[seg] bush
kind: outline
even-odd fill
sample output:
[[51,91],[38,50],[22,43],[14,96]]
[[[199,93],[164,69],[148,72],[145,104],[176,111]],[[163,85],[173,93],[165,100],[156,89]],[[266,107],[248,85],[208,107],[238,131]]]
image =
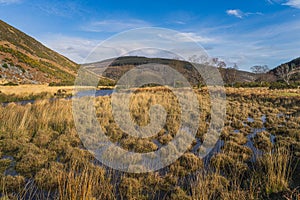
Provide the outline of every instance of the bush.
[[7,69],[8,67],[7,63],[4,63],[2,66],[2,67]]
[[103,79],[105,78],[101,79],[100,79],[98,83],[98,86],[115,86],[116,84],[116,82],[112,80],[108,79]]
[[10,82],[3,84],[3,86],[18,86],[20,84],[17,83]]
[[52,82],[47,85],[49,86],[73,86],[74,84],[74,82],[72,81],[63,81],[59,82]]
[[15,66],[20,69],[24,74],[26,71],[22,66],[18,65]]
[[[263,87],[269,87],[270,85],[270,83],[268,82],[261,82],[263,83],[259,82],[238,82],[234,84],[233,83],[233,87],[238,88],[242,87],[243,88],[248,88]],[[228,85],[226,86],[230,86],[232,85]]]
[[295,83],[291,83],[289,86],[287,83],[283,82],[274,82],[270,85],[269,89],[294,89],[298,88],[299,84]]

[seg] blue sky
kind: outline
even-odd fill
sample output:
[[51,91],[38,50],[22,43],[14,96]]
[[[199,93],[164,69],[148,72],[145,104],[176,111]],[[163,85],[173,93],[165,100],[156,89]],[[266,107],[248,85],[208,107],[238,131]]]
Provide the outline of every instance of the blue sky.
[[229,66],[236,62],[240,69],[249,70],[252,65],[268,65],[271,69],[284,62],[300,56],[300,0],[232,0],[228,1],[210,0],[194,1],[190,0],[178,1],[171,0],[157,1],[138,1],[130,0],[126,1],[104,0],[97,1],[81,0],[68,1],[64,0],[41,1],[35,0],[0,0],[0,19],[12,25],[40,41],[44,44],[75,61],[81,63],[93,48],[102,41],[120,32],[134,28],[147,27],[159,27],[172,29],[186,34],[205,48],[211,57],[218,57],[224,60]]

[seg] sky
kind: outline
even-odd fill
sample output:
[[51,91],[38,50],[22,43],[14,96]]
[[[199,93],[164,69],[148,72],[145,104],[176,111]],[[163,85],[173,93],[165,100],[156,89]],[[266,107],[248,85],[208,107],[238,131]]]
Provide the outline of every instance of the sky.
[[230,66],[236,62],[240,69],[250,71],[250,67],[256,65],[268,65],[270,69],[300,56],[300,0],[204,0],[198,1],[186,0],[142,1],[128,0],[124,1],[108,0],[91,1],[87,0],[42,0],[0,0],[0,19],[28,34],[52,49],[78,63],[83,63],[91,51],[101,42],[121,32],[144,27],[155,27],[171,29],[185,34],[205,49],[210,57],[217,57],[223,60]]

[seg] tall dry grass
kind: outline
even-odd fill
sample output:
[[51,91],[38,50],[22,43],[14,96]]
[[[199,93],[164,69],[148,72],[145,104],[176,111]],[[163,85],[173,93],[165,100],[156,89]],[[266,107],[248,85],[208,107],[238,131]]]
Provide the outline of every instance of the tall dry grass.
[[72,200],[103,199],[114,199],[114,187],[110,184],[110,180],[105,178],[105,170],[98,166],[93,165],[88,163],[83,166],[79,166],[82,164],[74,163],[70,163],[63,171],[58,174],[58,199],[63,200],[68,199]]
[[[294,198],[297,192],[290,188],[293,152],[288,148],[278,145],[270,145],[262,155],[258,155],[255,163],[249,162],[253,152],[245,145],[248,141],[247,137],[253,130],[252,125],[256,127],[268,125],[270,133],[274,134],[277,138],[286,138],[286,143],[293,144],[294,149],[298,148],[299,136],[299,118],[278,118],[277,115],[281,110],[286,111],[285,107],[279,108],[266,100],[260,101],[251,99],[255,90],[246,90],[246,97],[239,91],[232,91],[233,95],[239,96],[237,101],[230,95],[227,107],[226,125],[221,138],[224,142],[221,152],[212,157],[210,167],[205,170],[202,160],[193,153],[187,152],[174,163],[159,172],[139,175],[121,174],[105,169],[98,165],[93,163],[94,157],[84,149],[75,129],[72,114],[71,101],[61,99],[53,102],[41,101],[23,106],[12,103],[4,107],[0,107],[0,156],[12,156],[18,176],[0,174],[0,192],[4,198],[13,199],[118,199],[231,199],[263,199],[268,198],[272,195],[288,191],[286,196]],[[96,114],[103,129],[113,142],[118,142],[126,149],[142,152],[155,150],[157,146],[152,139],[156,139],[166,145],[174,136],[178,127],[180,108],[173,95],[166,90],[142,89],[131,98],[131,116],[137,124],[142,125],[149,123],[149,107],[153,104],[162,102],[163,107],[168,111],[167,123],[159,133],[151,138],[139,139],[129,136],[121,130],[115,122],[111,112],[110,97],[99,97],[95,100]],[[201,114],[199,119],[200,127],[197,133],[197,139],[201,140],[207,129],[207,124],[210,120],[210,105],[207,94],[197,91]],[[0,172],[6,171],[8,167],[7,162],[0,158]],[[264,113],[268,118],[266,123],[261,123],[261,117]],[[249,115],[254,118],[255,123],[246,123]],[[260,94],[267,95],[266,90],[260,90]],[[278,123],[287,127],[276,127]],[[233,131],[239,129],[239,134]]]
[[261,173],[262,177],[264,178],[260,181],[262,181],[265,188],[267,194],[273,193],[277,193],[288,189],[290,180],[291,180],[292,170],[292,153],[286,147],[282,146],[276,146],[274,150],[271,152],[269,152],[258,158],[257,165],[258,163],[258,168],[255,173]]

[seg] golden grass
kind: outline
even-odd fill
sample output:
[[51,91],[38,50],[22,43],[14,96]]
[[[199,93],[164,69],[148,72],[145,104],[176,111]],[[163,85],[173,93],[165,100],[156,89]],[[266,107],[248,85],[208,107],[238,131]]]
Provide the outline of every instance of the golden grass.
[[292,155],[290,151],[285,147],[277,146],[274,150],[274,152],[270,152],[266,154],[259,158],[258,163],[260,170],[263,170],[263,180],[267,194],[280,192],[288,189],[290,178],[291,178],[292,170],[291,164],[292,160]]
[[91,164],[84,164],[84,166],[81,166],[75,162],[76,163],[70,163],[69,167],[65,169],[58,174],[58,187],[59,195],[58,199],[63,200],[68,199],[72,200],[99,199],[114,199],[113,194],[113,188],[108,180],[105,179],[105,172],[102,168],[98,166],[94,166]]
[[0,86],[0,91],[5,94],[9,95],[14,94],[18,96],[27,96],[31,94],[39,94],[45,92],[53,94],[57,92],[60,89],[66,90],[69,94],[73,92],[74,86],[55,86],[51,87],[47,85],[19,85],[17,86]]
[[[292,160],[300,153],[299,118],[295,117],[277,116],[280,111],[288,112],[286,107],[279,108],[270,100],[254,98],[250,95],[257,93],[267,95],[268,91],[264,89],[258,90],[252,89],[238,90],[229,88],[230,92],[227,107],[226,125],[222,132],[221,138],[224,142],[221,152],[213,156],[208,167],[204,165],[203,160],[191,152],[192,146],[188,147],[188,151],[175,162],[161,171],[138,175],[122,173],[104,168],[95,163],[93,155],[84,149],[75,129],[72,113],[71,101],[62,99],[51,102],[47,101],[40,101],[23,106],[11,103],[4,107],[0,107],[0,155],[13,157],[12,161],[0,158],[0,192],[4,198],[13,199],[21,199],[30,196],[37,199],[182,199],[264,199],[275,193],[294,191],[287,194],[292,196],[297,193],[290,185],[292,170]],[[180,109],[174,95],[165,90],[152,88],[138,90],[131,99],[131,116],[137,124],[146,125],[149,121],[149,106],[160,102],[167,112],[167,122],[163,128],[158,134],[146,139],[139,139],[132,137],[120,130],[111,113],[110,97],[99,97],[95,98],[96,115],[106,135],[114,142],[119,142],[124,148],[139,152],[144,152],[156,150],[158,146],[153,142],[153,138],[165,145],[175,136],[178,125]],[[201,140],[207,129],[207,124],[210,120],[210,105],[207,94],[197,90],[201,113],[199,119],[200,125],[196,139]],[[254,144],[259,148],[266,148],[263,155],[256,155],[257,161],[251,164],[250,159],[253,154],[252,150],[245,145],[249,140],[246,136],[253,132],[253,128],[267,126],[267,130],[257,135]],[[14,169],[19,176],[13,176],[2,174],[10,168],[11,163],[15,163]],[[269,132],[276,136],[276,144],[270,144]],[[247,118],[250,114],[255,119],[255,123],[247,123]],[[267,123],[261,123],[261,117],[264,113],[267,117]],[[298,107],[291,102],[291,106],[294,111]],[[52,198],[48,194],[43,196],[44,193],[52,194]],[[233,131],[239,129],[239,134]]]

